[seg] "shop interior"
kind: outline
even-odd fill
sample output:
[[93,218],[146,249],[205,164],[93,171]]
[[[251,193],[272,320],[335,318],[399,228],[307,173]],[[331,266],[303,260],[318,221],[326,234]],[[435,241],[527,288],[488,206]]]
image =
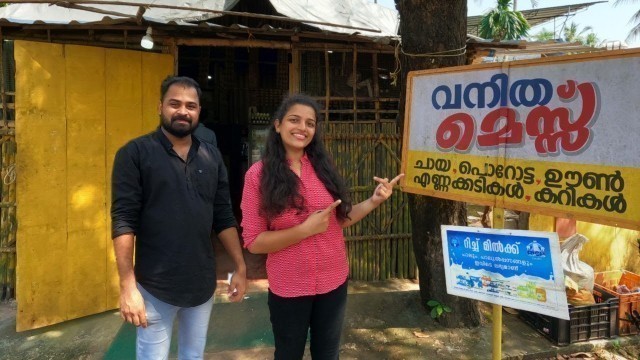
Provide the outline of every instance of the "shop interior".
[[[192,77],[198,81],[203,91],[200,121],[216,133],[218,147],[222,154],[229,173],[230,189],[234,211],[237,219],[241,221],[240,205],[245,172],[252,164],[260,159],[268,127],[271,122],[273,113],[289,90],[291,54],[288,50],[267,48],[180,46],[178,53],[178,75]],[[392,54],[359,53],[354,61],[353,47],[334,51],[310,50],[301,52],[299,81],[300,91],[314,97],[323,109],[322,116],[329,119],[335,128],[334,132],[342,132],[339,124],[360,124],[371,127],[381,123],[395,124],[399,97],[399,87],[391,85],[394,60]],[[264,270],[264,257],[246,254],[252,263],[248,265],[248,277],[253,278],[267,277]],[[217,259],[223,268],[232,266],[221,248]],[[226,275],[224,269],[218,274]]]

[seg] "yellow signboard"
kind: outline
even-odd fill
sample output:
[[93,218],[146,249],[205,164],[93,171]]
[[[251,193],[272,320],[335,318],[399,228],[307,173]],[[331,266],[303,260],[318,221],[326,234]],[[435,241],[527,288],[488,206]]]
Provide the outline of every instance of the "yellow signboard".
[[630,50],[548,59],[496,64],[487,64],[409,73],[402,166],[404,174],[403,187],[405,191],[450,199],[626,227],[640,230],[640,118],[640,100],[640,50]]

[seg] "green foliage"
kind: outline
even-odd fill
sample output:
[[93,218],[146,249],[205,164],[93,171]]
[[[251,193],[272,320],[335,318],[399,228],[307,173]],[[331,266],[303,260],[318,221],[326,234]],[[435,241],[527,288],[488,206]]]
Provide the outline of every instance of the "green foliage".
[[451,308],[435,300],[430,300],[426,303],[431,309],[431,317],[434,319],[438,318],[444,314],[446,312],[450,313],[452,310]]
[[495,41],[508,40],[516,40],[527,36],[530,25],[524,17],[521,12],[511,10],[511,0],[498,0],[497,7],[485,15],[481,20],[479,28],[479,34],[482,38],[491,39]]
[[598,46],[600,42],[600,40],[595,33],[592,32],[587,35],[583,44],[589,46],[594,47]]
[[[629,22],[634,24],[628,35],[626,39],[627,42],[630,42],[635,39],[640,37],[640,9],[635,13],[633,14]],[[640,2],[640,0],[617,0],[614,2],[614,6],[628,2],[633,3]]]
[[[572,22],[569,26],[564,29],[564,40],[571,43],[578,42],[582,44],[593,47],[597,46],[600,41],[596,34],[592,32],[593,28],[591,26],[587,26],[581,29],[580,29],[578,23]],[[584,34],[590,31],[585,37]]]
[[572,22],[569,26],[564,28],[564,37],[565,41],[570,42],[578,42],[583,43],[584,39],[583,34],[588,31],[592,30],[592,26],[586,26],[580,31],[578,23]]
[[555,39],[555,33],[552,31],[545,29],[547,28],[542,28],[542,30],[532,36],[532,39],[536,41],[547,41]]
[[621,349],[621,345],[619,340],[617,339],[612,342],[612,346],[614,350],[619,351]]

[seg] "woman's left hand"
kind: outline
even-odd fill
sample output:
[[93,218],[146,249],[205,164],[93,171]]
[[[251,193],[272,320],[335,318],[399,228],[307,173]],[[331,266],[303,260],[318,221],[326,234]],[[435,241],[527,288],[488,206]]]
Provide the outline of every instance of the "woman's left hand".
[[393,191],[393,186],[397,184],[402,177],[404,177],[404,174],[400,174],[394,178],[390,182],[388,178],[384,178],[374,177],[374,180],[379,183],[375,189],[371,199],[374,203],[374,204],[378,205],[385,201],[392,195]]

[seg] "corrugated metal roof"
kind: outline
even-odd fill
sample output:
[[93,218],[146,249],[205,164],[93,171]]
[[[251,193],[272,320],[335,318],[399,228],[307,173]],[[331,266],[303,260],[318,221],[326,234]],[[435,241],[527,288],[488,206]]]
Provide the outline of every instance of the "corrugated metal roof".
[[[136,18],[140,7],[145,9],[141,18],[149,22],[162,23],[173,23],[181,25],[188,25],[188,21],[206,20],[221,15],[210,12],[176,9],[179,7],[199,9],[225,10],[234,6],[240,0],[197,0],[193,1],[171,0],[132,0],[120,1],[116,0],[110,2],[122,2],[123,5],[113,4],[85,3],[81,1],[50,3],[26,3],[12,4],[0,9],[0,19],[11,23],[24,24],[42,23],[49,24],[95,24],[120,22]],[[161,8],[161,6],[177,7],[173,9]],[[154,6],[145,6],[149,4]]]
[[[232,10],[240,0],[116,0],[109,3],[119,2],[123,5],[101,4],[99,0],[87,1],[78,0],[71,2],[34,3],[30,2],[9,5],[0,9],[0,21],[21,24],[43,23],[48,24],[110,24],[135,20],[142,6],[145,10],[141,18],[149,22],[190,26],[190,22],[210,20]],[[304,23],[322,30],[338,33],[351,34],[357,33],[369,37],[397,37],[399,19],[397,11],[363,0],[268,0],[275,10],[286,18]],[[521,11],[533,27],[552,20],[557,17],[568,16],[595,4],[607,1],[596,1],[577,4],[527,10]],[[476,35],[479,23],[483,15],[468,17],[467,24],[469,34]]]
[[[605,3],[608,1],[594,1],[596,2],[591,2],[567,5],[543,8],[538,8],[527,10],[521,10],[522,13],[532,27],[546,23],[556,18],[570,16],[593,5],[600,3]],[[479,24],[484,15],[468,16],[467,23],[468,34],[474,35],[478,35]]]
[[[363,28],[370,28],[376,32],[370,32],[362,30],[358,31],[361,35],[376,37],[396,37],[397,33],[399,20],[397,11],[364,0],[270,0],[276,11],[281,14],[291,18],[320,21]],[[311,24],[312,26],[329,31],[343,33],[354,33],[354,31],[343,28],[318,24]]]
[[[53,24],[107,24],[135,20],[141,6],[145,11],[141,18],[149,22],[182,25],[192,25],[188,22],[209,20],[231,11],[240,0],[198,0],[194,1],[172,0],[140,0],[112,1],[108,4],[102,4],[98,1],[78,1],[71,2],[54,2],[50,4],[29,2],[9,5],[0,9],[0,20],[18,24],[32,24],[36,23]],[[325,31],[351,34],[356,33],[372,37],[396,37],[398,20],[397,11],[379,5],[370,3],[365,0],[270,0],[271,5],[286,18],[294,19]],[[118,1],[124,4],[110,4]],[[190,8],[195,10],[186,10],[182,8]]]

